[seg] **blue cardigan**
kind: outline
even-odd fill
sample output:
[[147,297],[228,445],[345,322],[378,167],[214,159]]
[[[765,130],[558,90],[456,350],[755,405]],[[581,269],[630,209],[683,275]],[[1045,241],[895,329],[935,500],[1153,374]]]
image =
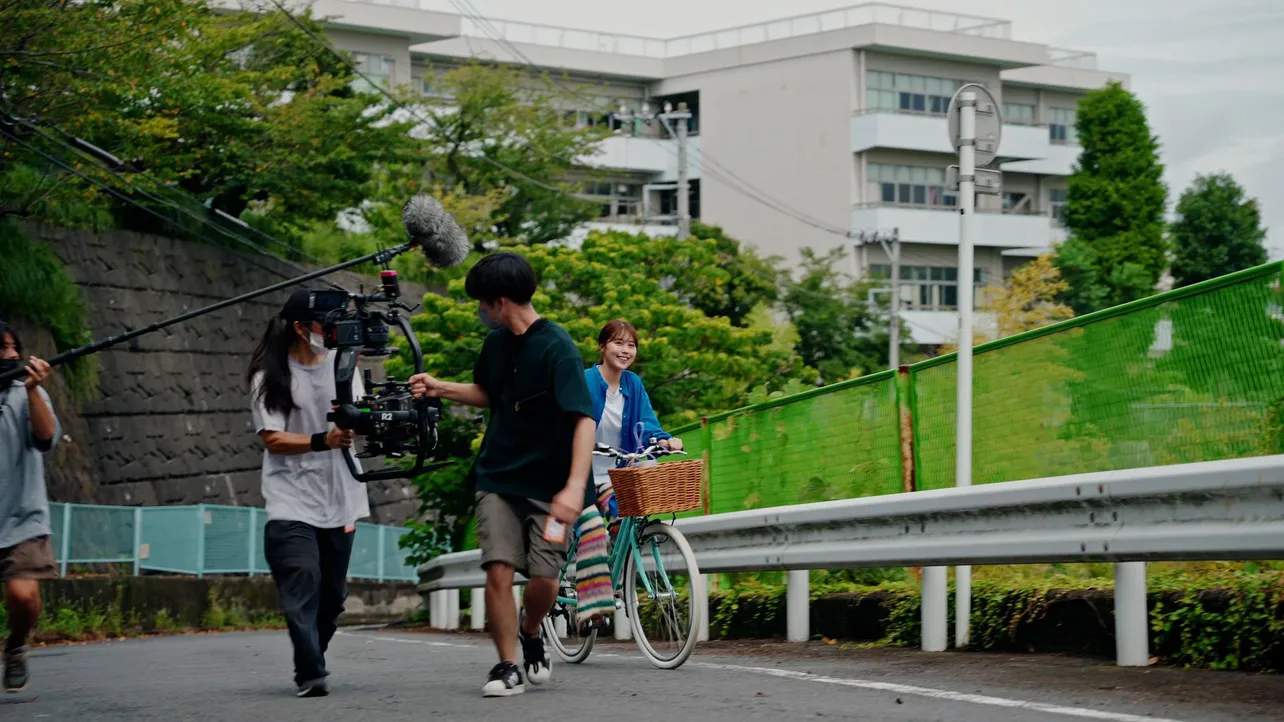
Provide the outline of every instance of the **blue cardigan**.
[[[634,453],[642,451],[645,446],[636,448],[635,430],[639,421],[644,427],[642,442],[644,445],[652,438],[659,440],[672,438],[660,426],[640,377],[631,371],[623,371],[620,387],[624,398],[621,439],[617,445],[620,449]],[[600,423],[604,410],[608,386],[598,367],[595,365],[585,370],[585,378],[593,404],[594,422]]]

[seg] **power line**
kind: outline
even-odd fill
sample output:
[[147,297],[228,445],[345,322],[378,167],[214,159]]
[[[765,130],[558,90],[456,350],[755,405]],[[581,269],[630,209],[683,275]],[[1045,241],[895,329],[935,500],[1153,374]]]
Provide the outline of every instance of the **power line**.
[[[115,188],[85,174],[57,156],[50,154],[27,142],[0,124],[0,130],[11,139],[37,155],[116,197],[124,202],[140,209],[166,224],[173,225],[174,221],[132,198]],[[310,270],[271,254],[261,247],[215,226],[216,229],[238,242],[251,247],[263,254],[304,272]],[[286,279],[290,278],[289,274],[284,273],[278,269],[270,268],[247,258],[247,262],[260,269]],[[186,213],[184,209],[171,204],[169,206]],[[17,121],[28,127],[33,127],[23,121]],[[147,193],[134,189],[147,197]],[[155,201],[163,205],[164,201]]]

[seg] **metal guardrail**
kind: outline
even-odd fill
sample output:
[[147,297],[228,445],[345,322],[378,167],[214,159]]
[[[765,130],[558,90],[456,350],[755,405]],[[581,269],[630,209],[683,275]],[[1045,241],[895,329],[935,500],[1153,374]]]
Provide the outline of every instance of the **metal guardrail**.
[[[1146,664],[1146,605],[1144,567],[1131,562],[1160,561],[1277,559],[1284,556],[1284,455],[1259,457],[1084,474],[763,509],[681,519],[676,522],[691,544],[703,573],[790,570],[789,638],[807,639],[806,570],[869,567],[977,565],[1117,561],[1116,619],[1120,664]],[[433,592],[484,586],[478,550],[444,555],[419,567],[419,590],[427,600]],[[945,627],[943,574],[939,590],[924,589],[925,647],[930,626]],[[928,602],[930,592],[940,603]]]

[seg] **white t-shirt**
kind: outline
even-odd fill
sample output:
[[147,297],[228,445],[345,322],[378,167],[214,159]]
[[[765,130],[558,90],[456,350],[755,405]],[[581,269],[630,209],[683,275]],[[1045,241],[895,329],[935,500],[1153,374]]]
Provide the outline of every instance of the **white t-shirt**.
[[[264,451],[262,473],[262,488],[268,520],[298,521],[320,528],[341,528],[370,515],[366,486],[353,478],[339,449],[293,455],[277,455]],[[335,398],[334,365],[337,355],[331,350],[323,362],[314,366],[306,366],[290,358],[293,400],[297,408],[287,415],[268,410],[258,392],[262,382],[262,373],[257,374],[251,384],[252,413],[256,432],[279,431],[308,435],[328,431],[333,425],[325,419]],[[364,393],[360,375],[356,373],[353,380],[354,398],[360,398]]]
[[[602,416],[597,426],[596,433],[596,442],[617,448],[621,445],[622,417],[624,406],[624,397],[617,385],[613,391],[608,387]],[[615,467],[616,461],[613,457],[593,456],[593,465],[594,483],[599,487],[609,482],[609,470]]]

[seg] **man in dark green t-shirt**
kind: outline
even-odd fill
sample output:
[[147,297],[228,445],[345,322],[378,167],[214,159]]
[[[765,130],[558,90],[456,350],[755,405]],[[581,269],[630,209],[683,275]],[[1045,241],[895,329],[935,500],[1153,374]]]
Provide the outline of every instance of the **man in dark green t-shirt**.
[[[540,317],[530,303],[538,283],[532,268],[522,256],[504,251],[486,256],[468,272],[465,292],[479,303],[479,320],[492,330],[484,343],[470,384],[443,382],[424,374],[411,377],[412,392],[488,409],[490,417],[478,456],[470,473],[476,488],[477,530],[487,577],[486,612],[500,659],[483,689],[484,696],[510,696],[524,691],[523,675],[516,665],[516,641],[521,642],[526,680],[541,685],[552,677],[540,632],[543,619],[555,601],[559,572],[565,558],[569,533],[585,505],[595,434],[593,410],[578,349],[564,329]],[[510,596],[516,570],[529,577],[520,627]]]

